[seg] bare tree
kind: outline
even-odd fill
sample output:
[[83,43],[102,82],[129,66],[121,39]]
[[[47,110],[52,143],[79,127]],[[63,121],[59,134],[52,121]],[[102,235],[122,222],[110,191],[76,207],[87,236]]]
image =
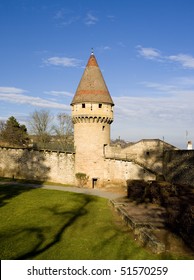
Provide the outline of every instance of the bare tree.
[[73,125],[71,116],[65,113],[59,113],[57,117],[57,121],[58,121],[57,125],[53,126],[53,129],[56,135],[56,139],[59,147],[61,150],[65,150],[72,149],[73,147]]
[[0,139],[2,137],[2,133],[5,127],[5,121],[1,120],[0,121]]
[[48,110],[42,110],[38,111],[36,110],[31,115],[29,123],[31,132],[36,136],[37,146],[41,148],[46,148],[46,146],[50,141],[51,140],[52,122],[53,118]]

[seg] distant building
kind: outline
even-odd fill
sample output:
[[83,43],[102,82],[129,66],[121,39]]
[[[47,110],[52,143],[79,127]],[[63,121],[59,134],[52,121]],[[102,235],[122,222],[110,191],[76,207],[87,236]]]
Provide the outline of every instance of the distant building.
[[192,146],[192,141],[188,141],[187,146],[187,150],[192,150],[193,149]]

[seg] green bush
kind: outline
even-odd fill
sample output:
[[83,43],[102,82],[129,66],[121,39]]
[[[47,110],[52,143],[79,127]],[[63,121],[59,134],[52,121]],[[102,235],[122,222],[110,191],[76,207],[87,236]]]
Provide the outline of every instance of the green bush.
[[88,176],[84,173],[78,172],[80,173],[76,173],[75,175],[77,180],[80,187],[84,187],[84,185],[86,185],[88,181],[89,177],[90,176]]

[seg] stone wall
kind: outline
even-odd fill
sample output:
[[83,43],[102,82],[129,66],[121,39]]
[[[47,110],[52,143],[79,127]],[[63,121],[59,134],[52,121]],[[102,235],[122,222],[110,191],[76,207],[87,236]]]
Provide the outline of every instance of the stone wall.
[[130,160],[139,165],[158,174],[162,174],[163,170],[162,171],[163,165],[163,157],[164,151],[177,149],[177,148],[159,139],[143,139],[136,143],[132,144],[131,144],[127,147],[123,149],[122,150],[119,146],[113,147],[108,145],[105,149],[105,157],[110,158]]
[[149,172],[142,167],[135,163],[130,161],[125,160],[113,159],[106,159],[104,163],[105,168],[104,169],[104,185],[107,186],[111,185],[113,187],[118,185],[122,186],[126,186],[126,181],[129,179],[142,179],[146,181],[149,180],[155,180],[155,176],[156,177],[153,173]]
[[164,174],[166,181],[167,181],[180,184],[190,185],[194,186],[194,150],[174,150],[169,151],[164,152]]
[[[0,176],[5,177],[10,177],[31,179],[45,181],[49,181],[67,184],[75,184],[75,154],[71,153],[67,153],[44,150],[22,149],[4,148],[0,148]],[[93,187],[92,182],[93,178],[97,178],[97,183],[94,187],[100,187],[108,185],[117,185],[119,184],[126,185],[126,180],[131,179],[137,179],[154,180],[156,176],[147,169],[133,161],[134,160],[125,159],[121,151],[120,156],[122,158],[103,158],[103,154],[97,159],[95,154],[95,160],[91,166],[91,174],[89,174],[87,169],[85,173],[90,176],[90,181],[88,186]],[[170,150],[164,152],[164,176],[167,181],[181,184],[194,185],[194,150]],[[114,149],[114,154],[119,156],[118,149]],[[86,161],[82,159],[83,166]],[[107,146],[108,151],[110,152],[110,147]]]
[[59,183],[70,184],[74,184],[75,180],[74,175],[74,161],[75,161],[73,153],[67,153],[59,152],[44,150],[22,149],[8,148],[0,148],[0,176],[5,177],[29,179],[44,181],[49,181]]

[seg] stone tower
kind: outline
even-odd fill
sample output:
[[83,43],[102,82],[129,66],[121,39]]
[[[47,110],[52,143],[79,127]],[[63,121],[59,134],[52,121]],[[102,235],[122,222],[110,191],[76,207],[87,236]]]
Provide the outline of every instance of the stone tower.
[[75,160],[75,173],[81,172],[85,173],[89,176],[88,187],[98,187],[103,186],[104,178],[104,147],[110,143],[110,125],[113,121],[113,108],[114,104],[107,87],[96,59],[92,51],[81,79],[71,104],[72,110],[72,117],[74,125],[74,130]]

